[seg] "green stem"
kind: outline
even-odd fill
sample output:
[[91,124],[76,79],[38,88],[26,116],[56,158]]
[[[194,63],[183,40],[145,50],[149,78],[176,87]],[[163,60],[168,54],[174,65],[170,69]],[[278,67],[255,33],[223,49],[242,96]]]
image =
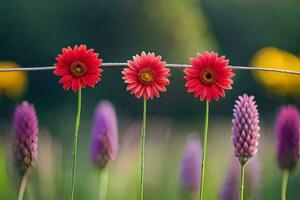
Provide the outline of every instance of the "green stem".
[[203,200],[204,186],[205,169],[206,153],[207,144],[208,130],[209,111],[209,101],[206,101],[206,105],[205,120],[204,133],[203,146],[202,161],[201,170],[201,174],[200,195],[200,200]]
[[72,173],[71,187],[70,196],[70,200],[72,200],[74,199],[75,181],[76,171],[77,159],[77,155],[78,137],[78,132],[80,123],[81,105],[81,89],[79,86],[78,95],[78,102],[77,113],[75,126],[74,139],[73,156]]
[[286,192],[287,186],[289,175],[289,170],[285,169],[284,171],[283,169],[282,185],[281,192],[281,200],[286,200]]
[[99,200],[106,200],[107,196],[108,186],[109,177],[109,173],[108,169],[101,169],[99,175],[100,175],[99,178]]
[[19,190],[18,196],[18,200],[23,200],[24,195],[25,191],[28,181],[30,172],[30,168],[28,168],[25,172],[23,176]]
[[147,102],[146,98],[144,98],[143,105],[143,124],[141,134],[141,158],[140,175],[140,200],[143,200],[144,186],[144,156],[145,142],[145,138],[146,130],[145,132],[146,126],[146,118],[147,106]]
[[245,182],[244,184],[245,180],[245,164],[241,164],[240,177],[240,198],[238,199],[243,200],[244,198],[244,190],[245,184],[244,186]]

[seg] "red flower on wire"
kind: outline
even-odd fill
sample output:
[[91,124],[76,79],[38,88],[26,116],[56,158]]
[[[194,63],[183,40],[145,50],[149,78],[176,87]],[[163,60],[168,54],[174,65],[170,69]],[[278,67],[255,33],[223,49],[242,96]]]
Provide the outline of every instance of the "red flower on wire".
[[233,82],[231,78],[235,75],[232,72],[232,67],[228,66],[229,62],[224,56],[218,57],[218,54],[213,52],[207,52],[207,51],[203,54],[197,53],[196,58],[190,58],[190,63],[191,67],[185,68],[183,72],[187,75],[183,78],[187,81],[185,85],[187,88],[189,93],[194,93],[194,97],[200,97],[201,102],[205,99],[210,102],[213,99],[217,101],[219,100],[219,96],[224,97],[225,95],[225,90],[232,89],[231,85]]
[[161,61],[161,56],[157,56],[156,57],[154,53],[150,53],[146,54],[143,50],[140,57],[139,55],[133,56],[133,60],[127,61],[128,65],[128,68],[126,68],[122,71],[124,83],[128,84],[126,89],[131,90],[131,94],[134,94],[136,98],[141,98],[142,96],[147,99],[153,99],[154,96],[159,97],[161,92],[166,92],[166,86],[171,83],[167,77],[171,76],[169,69],[165,67],[166,63],[165,61]]
[[59,81],[60,84],[62,84],[64,89],[68,91],[71,87],[74,92],[78,91],[79,87],[84,88],[88,85],[88,86],[92,87],[101,80],[101,72],[103,71],[100,67],[102,63],[102,59],[98,59],[99,53],[94,53],[94,49],[87,49],[87,45],[75,45],[73,49],[71,47],[63,48],[62,50],[62,54],[59,54],[56,58],[57,63],[54,64],[55,68],[54,75],[63,77]]

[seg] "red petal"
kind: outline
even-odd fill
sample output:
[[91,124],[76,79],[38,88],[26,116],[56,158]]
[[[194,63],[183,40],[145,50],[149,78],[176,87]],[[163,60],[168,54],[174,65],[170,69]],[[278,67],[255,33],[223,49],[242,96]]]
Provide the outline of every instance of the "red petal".
[[77,92],[79,88],[79,86],[78,81],[75,79],[73,79],[72,84],[72,90],[75,92]]

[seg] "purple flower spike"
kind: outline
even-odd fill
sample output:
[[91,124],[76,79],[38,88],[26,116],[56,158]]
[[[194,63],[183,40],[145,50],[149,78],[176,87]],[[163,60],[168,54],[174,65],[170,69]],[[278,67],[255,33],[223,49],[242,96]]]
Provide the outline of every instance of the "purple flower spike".
[[[240,175],[240,165],[236,160],[232,160],[231,165],[228,171],[220,193],[220,200],[237,200],[239,199]],[[247,163],[247,167],[245,172],[247,177],[245,181],[245,185],[247,189],[245,192],[246,199],[258,199],[260,180],[260,164],[257,158],[255,156],[254,159],[253,159]]]
[[181,180],[181,186],[183,190],[190,193],[194,195],[197,194],[197,193],[199,189],[200,169],[201,162],[202,148],[198,138],[194,137],[190,137],[187,142],[187,143],[181,162],[180,176]]
[[257,153],[258,149],[258,138],[260,137],[259,130],[260,130],[259,123],[259,115],[256,104],[254,100],[254,96],[248,96],[246,93],[242,96],[238,96],[239,100],[237,100],[233,110],[232,131],[232,141],[234,148],[234,152],[235,156],[239,159],[240,163],[243,165],[253,156]]
[[28,168],[36,163],[38,154],[37,150],[38,142],[38,122],[34,106],[25,101],[22,104],[16,107],[13,119],[13,149],[15,164],[21,174],[25,173]]
[[99,102],[99,104],[94,114],[92,129],[91,152],[91,159],[94,165],[100,168],[104,168],[110,160],[115,160],[117,155],[119,145],[118,141],[118,137],[117,120],[115,110],[113,106],[110,102],[106,101]]
[[299,136],[300,122],[300,118],[299,113],[296,107],[291,105],[289,105],[281,108],[277,116],[276,122],[277,144],[277,158],[280,168],[292,170],[296,165],[299,159]]

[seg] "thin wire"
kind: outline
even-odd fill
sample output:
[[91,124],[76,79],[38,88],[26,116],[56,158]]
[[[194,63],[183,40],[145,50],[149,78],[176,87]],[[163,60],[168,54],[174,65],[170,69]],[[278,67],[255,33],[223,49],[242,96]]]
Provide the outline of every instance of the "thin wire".
[[[256,67],[238,66],[230,66],[234,69],[239,70],[249,70],[262,71],[275,72],[291,74],[300,75],[300,71],[287,70],[283,69],[268,68],[260,67]],[[34,67],[14,68],[4,68],[0,69],[0,72],[4,72],[23,71],[42,71],[53,70],[56,68],[53,66],[47,66],[43,67]],[[127,63],[103,63],[102,66],[105,67],[123,67],[127,66]],[[166,67],[177,68],[191,67],[189,66],[191,65],[186,64],[166,64]]]

